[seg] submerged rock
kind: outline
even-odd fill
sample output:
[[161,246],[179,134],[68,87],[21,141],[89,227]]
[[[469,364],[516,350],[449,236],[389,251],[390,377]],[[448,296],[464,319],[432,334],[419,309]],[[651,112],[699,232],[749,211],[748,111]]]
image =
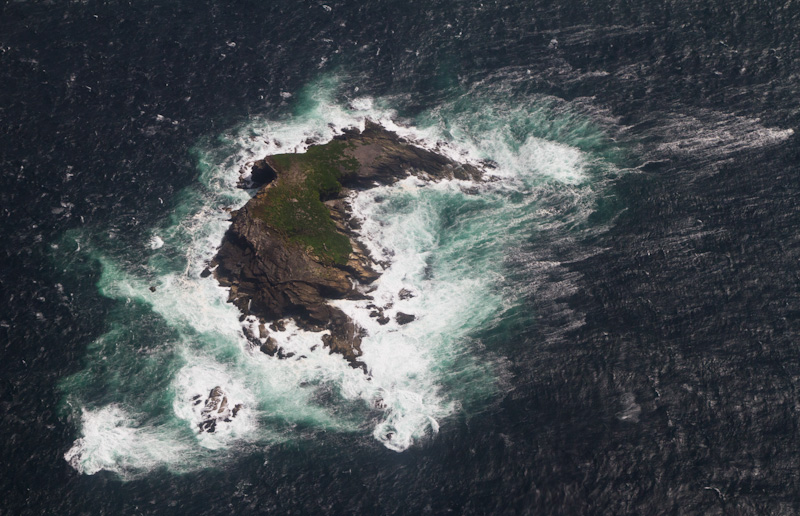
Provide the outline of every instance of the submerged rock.
[[399,291],[398,295],[399,299],[404,300],[409,299],[415,297],[414,293],[411,291],[405,288],[404,288]]
[[[243,404],[236,404],[231,411],[229,405],[229,401],[227,396],[220,386],[216,386],[210,392],[200,413],[201,420],[198,424],[200,432],[214,433],[217,429],[218,423],[230,423],[238,414],[243,407]],[[192,398],[195,405],[200,404],[202,396],[197,395]]]
[[[395,134],[369,121],[364,131],[351,130],[324,145],[313,145],[303,154],[288,154],[269,156],[255,163],[251,174],[253,183],[262,185],[254,197],[242,208],[232,213],[232,223],[209,269],[223,286],[230,287],[229,301],[237,305],[244,315],[254,315],[263,320],[276,321],[270,327],[277,332],[277,319],[293,317],[300,327],[309,330],[330,330],[323,343],[332,351],[341,354],[355,367],[362,367],[360,345],[363,331],[344,312],[328,303],[330,299],[363,299],[364,295],[356,289],[380,277],[369,255],[350,230],[359,224],[351,219],[345,199],[350,189],[367,189],[379,184],[391,184],[411,174],[427,179],[457,178],[462,179],[479,179],[481,174],[477,168],[456,163],[446,157],[409,144]],[[274,344],[263,344],[258,340],[262,351],[275,355]],[[378,321],[382,324],[389,321],[381,312]],[[256,336],[249,332],[248,339],[255,344]]]

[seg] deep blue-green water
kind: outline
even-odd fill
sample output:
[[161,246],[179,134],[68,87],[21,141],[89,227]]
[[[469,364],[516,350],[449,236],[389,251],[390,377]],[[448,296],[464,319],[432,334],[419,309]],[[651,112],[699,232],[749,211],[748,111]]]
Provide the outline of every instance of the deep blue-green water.
[[[793,514],[800,511],[798,423],[799,234],[800,4],[675,1],[663,4],[575,2],[157,3],[7,2],[0,7],[0,152],[4,255],[0,278],[0,333],[2,339],[2,514],[443,514]],[[280,360],[251,347],[226,290],[201,275],[229,224],[229,214],[253,194],[236,186],[252,161],[276,152],[301,152],[367,120],[378,121],[413,143],[485,169],[486,182],[407,180],[355,194],[350,200],[363,243],[384,268],[372,296],[389,314],[414,313],[411,324],[377,324],[366,301],[335,302],[368,332],[362,345],[369,376],[326,351],[318,333],[301,331],[291,322],[273,334],[292,358]],[[242,410],[213,433],[198,431],[202,408],[194,402],[218,385]]]

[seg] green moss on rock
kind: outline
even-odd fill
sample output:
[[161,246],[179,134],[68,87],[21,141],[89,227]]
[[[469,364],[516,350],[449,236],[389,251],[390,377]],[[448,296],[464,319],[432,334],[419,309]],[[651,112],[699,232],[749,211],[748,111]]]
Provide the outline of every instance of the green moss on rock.
[[350,144],[335,140],[327,144],[310,147],[306,153],[274,155],[269,159],[278,172],[278,178],[275,183],[265,190],[257,214],[273,228],[281,232],[292,242],[309,247],[315,256],[327,263],[346,264],[352,249],[349,238],[338,231],[323,200],[335,197],[341,190],[340,180],[344,174],[356,170],[359,164],[354,158],[344,155]]

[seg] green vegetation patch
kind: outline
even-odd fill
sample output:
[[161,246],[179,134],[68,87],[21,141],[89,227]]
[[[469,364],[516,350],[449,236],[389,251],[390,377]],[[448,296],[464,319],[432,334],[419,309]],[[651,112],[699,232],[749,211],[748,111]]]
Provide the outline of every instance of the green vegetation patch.
[[272,227],[282,232],[291,241],[311,248],[314,254],[326,263],[346,264],[352,248],[348,237],[338,232],[328,209],[322,201],[336,196],[341,188],[340,180],[343,174],[357,169],[359,161],[344,155],[344,150],[352,144],[341,141],[333,141],[325,145],[311,146],[305,154],[288,154],[274,155],[271,159],[278,169],[279,176],[275,184],[266,190],[257,214]]

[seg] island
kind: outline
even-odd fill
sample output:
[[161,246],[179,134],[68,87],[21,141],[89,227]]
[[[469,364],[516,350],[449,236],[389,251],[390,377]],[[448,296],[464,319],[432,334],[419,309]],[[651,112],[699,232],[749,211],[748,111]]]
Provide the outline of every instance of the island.
[[[412,174],[426,180],[456,179],[479,180],[483,174],[478,167],[458,163],[440,154],[416,146],[378,124],[367,120],[364,130],[348,129],[326,144],[310,145],[305,153],[271,155],[253,163],[246,187],[256,189],[255,195],[240,209],[232,212],[232,222],[216,255],[203,272],[204,276],[214,275],[220,284],[230,289],[229,301],[239,307],[243,319],[253,315],[260,322],[257,333],[245,326],[243,331],[250,342],[267,354],[280,357],[285,356],[269,335],[268,324],[274,330],[280,329],[284,318],[293,318],[301,328],[312,331],[330,330],[323,338],[323,344],[333,352],[341,354],[351,365],[367,372],[366,367],[359,359],[364,332],[343,311],[327,302],[333,299],[369,299],[363,288],[379,278],[374,262],[357,237],[358,222],[352,218],[348,201],[351,192],[391,184]],[[414,315],[398,314],[398,324],[409,323]],[[378,308],[373,314],[388,322]]]

